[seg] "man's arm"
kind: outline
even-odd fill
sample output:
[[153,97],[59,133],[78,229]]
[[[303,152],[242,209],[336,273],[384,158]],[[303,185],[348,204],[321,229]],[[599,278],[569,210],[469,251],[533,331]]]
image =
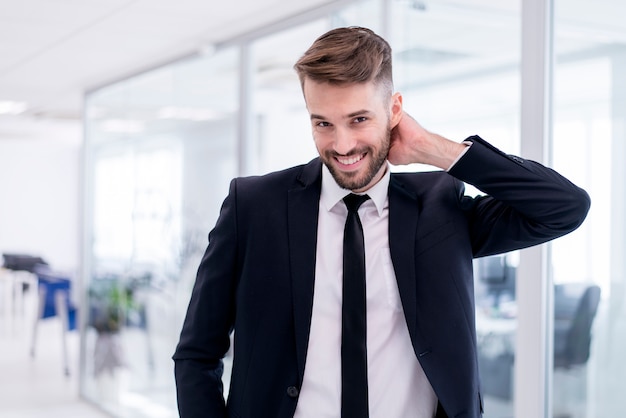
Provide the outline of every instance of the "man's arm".
[[585,218],[590,206],[590,199],[586,192],[553,170],[533,161],[505,154],[477,136],[467,138],[473,145],[467,149],[467,145],[454,142],[427,131],[405,113],[392,133],[392,145],[389,155],[389,161],[395,164],[422,163],[445,169],[453,176],[464,182],[471,184],[487,195],[474,198],[463,196],[462,184],[458,192],[460,204],[468,219],[474,255],[481,256],[504,252],[539,244],[569,233],[578,227]]
[[200,265],[178,345],[174,355],[178,405],[180,418],[207,417],[227,417],[222,381],[223,366],[222,359],[228,350],[230,342],[229,336],[234,320],[234,302],[236,267],[236,182],[232,181],[229,196],[225,199],[216,225],[209,235],[209,244]]
[[451,175],[474,186],[487,195],[475,197],[462,196],[460,202],[468,217],[474,255],[479,256],[494,254],[523,248],[543,243],[572,232],[582,224],[590,207],[590,198],[586,192],[555,171],[536,162],[504,153],[479,137],[475,136],[467,139],[473,143],[462,158],[448,171]]
[[222,361],[215,361],[205,362],[184,358],[177,358],[175,355],[175,374],[177,393],[179,415],[181,418],[204,417],[227,417],[226,409],[223,394],[223,384],[221,379],[223,371],[223,366]]

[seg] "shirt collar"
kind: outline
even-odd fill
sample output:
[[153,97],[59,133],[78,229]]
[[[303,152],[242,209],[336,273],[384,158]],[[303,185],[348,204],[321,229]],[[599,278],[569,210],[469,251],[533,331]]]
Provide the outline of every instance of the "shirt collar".
[[[351,193],[351,191],[341,188],[335,181],[330,172],[324,163],[322,166],[322,186],[320,200],[321,206],[330,212],[345,196]],[[387,165],[385,175],[372,187],[362,194],[367,194],[376,207],[379,216],[381,216],[387,199],[388,188],[390,180],[390,170]]]

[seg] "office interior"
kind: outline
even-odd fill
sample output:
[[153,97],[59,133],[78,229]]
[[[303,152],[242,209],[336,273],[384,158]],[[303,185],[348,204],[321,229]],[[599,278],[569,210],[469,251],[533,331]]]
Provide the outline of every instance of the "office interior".
[[[590,192],[593,205],[586,221],[576,232],[541,247],[539,258],[522,251],[475,260],[475,290],[479,365],[481,370],[485,418],[522,418],[520,399],[530,399],[542,408],[542,418],[591,418],[619,416],[626,407],[620,382],[626,375],[626,256],[626,178],[624,164],[626,149],[626,4],[617,0],[586,2],[579,0],[475,0],[245,1],[239,6],[210,6],[200,1],[119,2],[93,4],[92,27],[113,18],[123,22],[128,10],[176,11],[176,22],[190,21],[189,32],[162,29],[180,42],[163,43],[119,71],[114,60],[80,87],[80,105],[46,113],[44,101],[53,102],[55,90],[49,88],[40,110],[14,101],[20,93],[10,73],[25,66],[37,90],[37,71],[27,65],[39,56],[28,55],[0,66],[0,105],[0,245],[4,266],[0,272],[0,344],[22,339],[24,351],[10,351],[25,370],[42,355],[31,356],[32,349],[55,354],[44,358],[58,366],[59,376],[75,383],[77,398],[93,407],[93,416],[132,417],[177,417],[172,357],[199,263],[231,177],[265,173],[308,161],[316,156],[306,109],[292,65],[317,36],[335,26],[365,25],[383,35],[393,47],[395,89],[403,93],[405,109],[427,128],[459,141],[476,133],[508,153],[520,155],[539,144],[538,158]],[[528,137],[523,106],[546,106],[543,138]],[[84,48],[107,55],[83,25],[71,34],[47,41],[51,50],[75,39],[93,42]],[[547,54],[544,90],[529,82],[529,62]],[[541,309],[547,309],[533,325],[533,338],[518,338],[518,318]],[[539,50],[524,52],[536,28],[551,28]],[[544,379],[545,388],[523,383],[515,374],[531,369]],[[521,278],[543,284],[533,296],[518,292]],[[542,361],[526,362],[520,354],[540,348]],[[115,34],[116,25],[109,25],[110,36],[124,38],[132,56],[132,34]],[[65,66],[79,65],[90,56],[68,57]],[[530,7],[546,12],[548,23],[527,12]],[[11,33],[1,10],[0,33]],[[23,4],[52,8],[46,1],[30,0]],[[55,7],[78,8],[76,2],[56,2]],[[143,36],[153,36],[163,28],[149,26]],[[427,170],[431,167],[411,166],[392,170]],[[539,271],[533,278],[519,271]],[[228,390],[228,359],[224,380]],[[11,375],[0,377],[9,386]],[[481,193],[468,186],[467,194]]]

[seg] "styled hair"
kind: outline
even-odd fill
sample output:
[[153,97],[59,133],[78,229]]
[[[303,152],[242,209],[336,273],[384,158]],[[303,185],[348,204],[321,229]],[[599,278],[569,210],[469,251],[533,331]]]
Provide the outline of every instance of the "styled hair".
[[393,89],[392,70],[392,51],[390,45],[381,37],[369,29],[361,27],[344,27],[331,30],[319,37],[296,63],[294,67],[299,77],[302,88],[306,79],[334,84],[366,83],[372,81],[377,84],[383,85],[391,94]]

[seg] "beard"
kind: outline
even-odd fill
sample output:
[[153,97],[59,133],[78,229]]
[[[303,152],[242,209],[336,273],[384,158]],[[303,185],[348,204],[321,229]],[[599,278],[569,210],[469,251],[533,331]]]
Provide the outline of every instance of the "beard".
[[367,153],[370,157],[370,161],[364,172],[360,171],[350,172],[344,172],[335,168],[331,162],[340,154],[330,150],[326,151],[321,157],[323,162],[327,167],[337,184],[342,188],[349,190],[359,190],[364,188],[369,185],[376,176],[387,159],[390,147],[391,128],[388,127],[385,134],[381,139],[379,148],[366,147],[353,150],[348,154],[343,156],[361,155]]

